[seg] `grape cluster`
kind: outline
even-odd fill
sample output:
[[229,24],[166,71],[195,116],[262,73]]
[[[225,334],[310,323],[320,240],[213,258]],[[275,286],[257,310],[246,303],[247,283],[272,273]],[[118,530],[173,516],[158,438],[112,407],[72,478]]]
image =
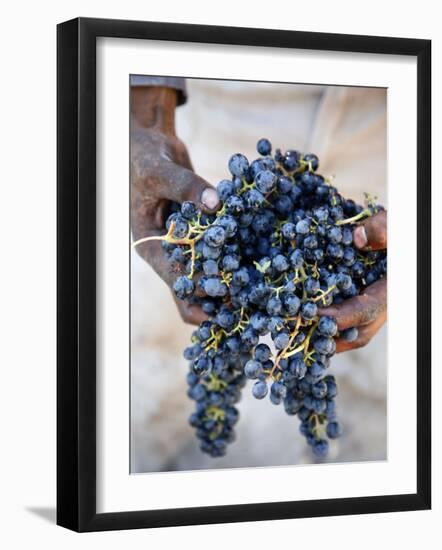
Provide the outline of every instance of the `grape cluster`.
[[287,415],[298,415],[301,431],[316,457],[324,457],[328,450],[328,439],[338,438],[342,431],[336,417],[335,404],[337,389],[335,377],[327,372],[336,349],[335,338],[342,337],[350,341],[357,339],[358,331],[354,328],[339,332],[335,318],[318,315],[318,307],[326,307],[357,295],[367,286],[386,274],[386,253],[382,251],[361,252],[353,246],[353,225],[383,208],[367,197],[365,208],[341,196],[331,182],[317,173],[319,161],[316,155],[276,149],[273,154],[270,142],[262,138],[256,146],[260,157],[251,162],[242,154],[233,154],[228,163],[231,178],[221,181],[217,188],[222,207],[215,215],[201,213],[192,202],[174,205],[166,223],[167,234],[161,239],[172,269],[184,273],[175,281],[174,290],[177,298],[201,305],[208,318],[192,335],[192,343],[183,353],[189,362],[188,395],[197,405],[190,419],[203,451],[214,457],[223,456],[235,436],[234,427],[240,417],[236,406],[248,378],[253,381],[252,394],[257,399],[268,397],[274,405],[282,404]]

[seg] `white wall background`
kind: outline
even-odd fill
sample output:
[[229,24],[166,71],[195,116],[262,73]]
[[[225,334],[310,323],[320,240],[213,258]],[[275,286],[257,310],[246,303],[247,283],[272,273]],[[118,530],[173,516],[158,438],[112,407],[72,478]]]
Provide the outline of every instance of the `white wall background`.
[[[442,41],[437,3],[431,1],[390,3],[373,0],[364,8],[348,0],[324,1],[304,4],[281,0],[276,5],[265,2],[242,3],[226,0],[221,3],[203,3],[197,0],[160,2],[68,1],[59,4],[43,1],[6,3],[2,13],[2,83],[0,87],[1,175],[0,224],[2,268],[0,273],[1,355],[2,382],[0,386],[1,449],[0,458],[0,544],[7,549],[44,546],[48,548],[94,548],[98,543],[110,549],[128,545],[132,548],[169,546],[218,549],[238,546],[242,538],[257,549],[280,545],[289,539],[299,547],[317,542],[338,549],[385,547],[390,543],[401,549],[415,547],[440,539],[439,525],[442,518],[441,472],[442,454],[440,422],[442,409],[438,391],[442,380],[437,356],[434,361],[434,511],[382,515],[298,520],[231,525],[175,528],[156,530],[77,535],[55,526],[55,111],[55,24],[74,17],[82,16],[292,29],[314,31],[433,38],[433,122],[434,182],[441,182],[441,172],[438,152],[442,149],[441,121],[442,73]],[[441,185],[434,185],[433,208],[435,215],[440,213]],[[441,235],[440,216],[433,230],[435,250]],[[442,329],[439,313],[433,328],[435,342]],[[441,270],[439,255],[434,257],[434,281]],[[434,311],[440,311],[441,298],[435,295]]]

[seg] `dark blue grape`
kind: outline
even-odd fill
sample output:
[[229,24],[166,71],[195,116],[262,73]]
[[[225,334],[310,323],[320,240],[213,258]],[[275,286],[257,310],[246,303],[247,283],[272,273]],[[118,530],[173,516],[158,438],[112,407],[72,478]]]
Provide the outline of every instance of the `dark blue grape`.
[[250,349],[255,346],[258,342],[259,338],[258,333],[251,327],[247,327],[241,335],[241,341],[244,346],[246,346],[246,348]]
[[261,343],[256,346],[256,347],[254,351],[255,357],[255,359],[261,363],[264,363],[270,359],[271,355],[271,351],[268,345],[264,344],[265,343]]
[[262,193],[256,189],[252,189],[247,191],[244,195],[244,199],[246,206],[254,212],[258,212],[264,203],[265,199]]
[[[279,176],[277,180],[277,189],[279,193],[283,194],[287,194],[291,192],[293,188],[294,185],[292,180],[288,177],[284,176]],[[292,199],[293,201],[293,196]]]
[[253,328],[259,335],[263,335],[268,332],[269,318],[265,314],[260,311],[257,311],[251,315],[250,319],[250,323]]
[[187,220],[191,220],[195,218],[196,218],[198,211],[197,213],[197,209],[196,205],[192,202],[190,201],[186,201],[182,203],[181,208],[181,215]]
[[202,287],[206,294],[213,297],[222,297],[227,295],[228,289],[226,285],[219,278],[215,277],[210,277],[204,281]]
[[330,243],[334,244],[338,244],[342,242],[342,232],[340,228],[341,227],[334,226],[329,229],[327,233],[327,237]]
[[317,293],[320,288],[320,284],[318,280],[312,277],[308,277],[304,282],[304,289],[308,296],[313,296]]
[[241,197],[234,195],[232,195],[227,198],[225,202],[226,210],[229,213],[234,215],[238,215],[244,212],[245,208],[245,206],[244,202]]
[[194,360],[200,355],[202,348],[200,344],[199,343],[195,343],[194,345],[186,347],[183,353],[184,358],[189,361],[193,361]]
[[257,146],[257,150],[259,154],[265,156],[270,154],[271,152],[271,144],[269,140],[265,138],[263,138],[258,141]]
[[[312,393],[315,398],[319,399],[323,399],[327,394],[327,384],[323,381],[321,380],[312,386]],[[326,408],[326,403],[325,406]]]
[[320,318],[318,325],[318,330],[323,336],[334,337],[337,333],[337,323],[335,319],[328,316],[324,316]]
[[318,169],[319,165],[319,160],[317,156],[314,154],[310,153],[303,156],[305,157],[302,159],[306,162],[310,162],[311,164],[312,170],[315,171]]
[[297,234],[303,235],[307,235],[309,233],[310,229],[310,222],[306,219],[302,219],[296,223],[296,230]]
[[353,241],[353,234],[351,229],[347,227],[343,227],[342,232],[342,244],[346,246],[348,246],[352,245]]
[[266,310],[268,314],[272,316],[274,315],[278,315],[281,313],[283,305],[281,300],[276,296],[274,296],[269,299],[266,306]]
[[216,260],[221,256],[222,252],[220,248],[218,247],[212,247],[205,243],[203,243],[202,250],[202,254],[203,258],[208,259],[212,259]]
[[218,275],[219,271],[218,264],[215,260],[210,260],[210,259],[203,262],[203,266],[204,274],[208,276],[213,276]]
[[325,336],[317,337],[313,343],[314,350],[321,355],[329,356],[334,354],[336,348],[335,343],[333,339]]
[[236,285],[240,286],[240,287],[244,286],[248,284],[250,279],[248,271],[245,267],[242,267],[237,270],[233,272],[232,278],[232,282]]
[[275,315],[276,316],[272,316],[269,320],[269,321],[268,327],[271,333],[276,332],[281,330],[284,326],[284,320],[281,316]]
[[189,297],[193,295],[195,288],[195,286],[192,280],[185,276],[180,276],[175,282],[173,286],[174,291],[176,295],[179,299],[184,300]]
[[300,357],[294,357],[294,358],[290,360],[289,368],[291,373],[296,377],[294,378],[300,379],[304,378],[305,375],[307,371],[307,367],[304,362]]
[[303,265],[304,262],[304,258],[301,250],[297,249],[290,254],[290,262],[294,269],[300,269]]
[[200,355],[194,362],[192,366],[192,370],[197,376],[201,376],[209,372],[212,366],[212,361],[207,357],[203,355]]
[[285,256],[281,254],[277,254],[273,259],[272,262],[272,266],[276,271],[280,273],[284,272],[288,270],[290,266],[289,262]]
[[286,332],[281,332],[277,334],[276,334],[273,340],[276,349],[281,350],[285,348],[288,345],[290,337],[288,333]]
[[351,287],[352,283],[352,280],[350,276],[344,273],[339,273],[336,278],[336,285],[339,290],[347,290]]
[[226,233],[223,227],[215,225],[206,230],[204,234],[204,240],[207,245],[211,247],[221,247],[224,243],[226,239]]
[[261,193],[266,194],[270,192],[274,189],[276,182],[276,177],[274,173],[269,170],[263,170],[258,172],[255,178],[255,183],[257,188]]
[[297,314],[299,310],[301,305],[301,301],[295,294],[289,293],[284,293],[282,297],[283,304],[286,311],[288,315],[293,316]]
[[240,264],[240,260],[239,256],[231,254],[229,255],[225,255],[222,260],[223,270],[227,272],[235,271],[239,269]]
[[221,327],[227,330],[232,329],[235,323],[235,316],[232,311],[226,308],[224,308],[219,311],[215,319],[217,324]]
[[359,331],[356,327],[352,327],[347,329],[340,332],[340,336],[346,341],[349,342],[353,342],[357,339],[359,335]]
[[254,385],[252,389],[252,393],[255,398],[257,399],[261,399],[265,398],[268,392],[268,388],[267,384],[263,381],[257,381]]
[[343,247],[339,244],[328,244],[326,250],[326,254],[331,258],[334,260],[340,260],[343,258],[344,252]]
[[217,192],[219,197],[221,201],[226,202],[227,198],[233,195],[235,191],[235,188],[233,182],[229,180],[223,180],[218,184],[217,188]]
[[342,434],[342,429],[339,423],[335,421],[328,423],[326,431],[327,432],[327,436],[331,439],[335,439],[341,436]]
[[246,364],[244,368],[244,372],[247,378],[252,379],[256,379],[262,374],[263,370],[262,364],[259,362],[255,360],[249,360]]
[[187,221],[184,218],[180,217],[176,217],[174,221],[175,221],[175,226],[173,231],[173,235],[176,239],[180,239],[185,238],[189,230],[189,226]]
[[273,205],[278,214],[285,217],[286,216],[290,213],[293,207],[293,203],[291,199],[288,195],[280,195],[274,200]]
[[215,223],[220,226],[224,229],[226,238],[230,238],[235,236],[238,228],[238,224],[234,217],[230,215],[224,215],[217,218]]
[[[318,246],[318,241],[316,235],[311,234],[305,237],[303,241],[303,245],[305,249],[316,250]],[[330,245],[328,246],[332,246],[334,245]]]
[[290,222],[287,222],[282,226],[281,231],[284,238],[290,241],[290,240],[294,240],[296,237],[296,225]]
[[319,458],[323,458],[327,455],[329,447],[328,441],[323,439],[316,441],[312,448],[313,452],[314,455]]
[[299,167],[299,163],[298,159],[294,156],[286,156],[283,162],[283,165],[285,169],[289,172],[293,172],[295,170]]
[[301,310],[301,315],[303,319],[308,320],[312,320],[317,314],[317,305],[313,302],[306,302],[302,305]]
[[201,401],[206,398],[206,391],[205,386],[201,385],[202,384],[199,384],[195,385],[189,389],[188,394],[190,398],[196,401]]
[[243,155],[238,153],[238,154],[233,155],[230,159],[228,163],[229,170],[233,176],[237,176],[239,177],[244,176],[247,172],[249,168],[249,163],[247,158]]

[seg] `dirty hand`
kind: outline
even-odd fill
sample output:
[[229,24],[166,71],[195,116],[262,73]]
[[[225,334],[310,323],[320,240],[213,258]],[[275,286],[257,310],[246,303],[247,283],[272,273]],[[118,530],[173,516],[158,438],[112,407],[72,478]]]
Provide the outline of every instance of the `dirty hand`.
[[[177,100],[177,90],[164,87],[132,87],[131,94],[131,224],[134,240],[165,233],[165,221],[170,212],[170,202],[192,201],[205,212],[214,212],[220,204],[216,191],[210,184],[194,173],[186,147],[175,135],[175,111]],[[164,281],[171,287],[179,273],[173,272],[158,239],[140,244],[137,248],[138,253],[147,261]],[[207,318],[200,307],[177,300],[177,306],[184,321],[197,325]]]
[[[352,327],[358,328],[358,338],[352,342],[347,342],[342,338],[336,339],[337,352],[347,351],[365,346],[379,330],[386,321],[387,311],[387,279],[383,278],[370,285],[359,295],[349,299],[338,305],[334,305],[320,310],[320,315],[328,315],[336,318],[339,331]],[[358,225],[354,230],[353,235],[354,246],[362,250],[379,250],[387,248],[387,211],[381,211]]]

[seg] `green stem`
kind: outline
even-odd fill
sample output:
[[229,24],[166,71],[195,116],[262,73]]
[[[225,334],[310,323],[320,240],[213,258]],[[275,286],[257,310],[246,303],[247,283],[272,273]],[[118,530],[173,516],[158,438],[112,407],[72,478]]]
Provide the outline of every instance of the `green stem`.
[[338,220],[336,223],[338,226],[356,222],[366,217],[370,217],[372,214],[370,208],[366,208],[358,214],[350,218],[349,218],[342,220]]
[[312,299],[313,302],[316,302],[322,299],[336,288],[336,285],[333,285],[330,287],[325,291],[319,290],[321,292],[320,296],[318,296]]

